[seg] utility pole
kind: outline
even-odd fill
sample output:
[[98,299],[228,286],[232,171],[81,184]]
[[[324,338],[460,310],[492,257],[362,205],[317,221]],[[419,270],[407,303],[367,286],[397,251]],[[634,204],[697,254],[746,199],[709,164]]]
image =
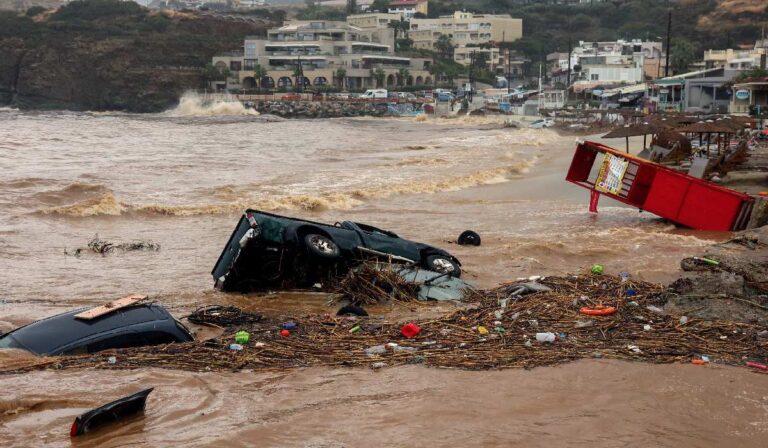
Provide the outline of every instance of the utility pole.
[[511,63],[510,59],[511,51],[508,47],[507,50],[507,84],[508,82],[507,90],[508,95],[511,91]]
[[569,92],[571,83],[571,71],[572,45],[572,41],[570,36],[569,35],[568,42],[568,67],[567,72],[566,95],[566,100],[569,96]]
[[470,54],[469,78],[470,89],[468,101],[471,103],[473,99],[474,83],[474,69],[476,53],[474,49]]
[[669,64],[671,49],[671,32],[672,14],[671,9],[668,14],[668,18],[666,42],[666,50],[665,73],[665,77],[669,77]]

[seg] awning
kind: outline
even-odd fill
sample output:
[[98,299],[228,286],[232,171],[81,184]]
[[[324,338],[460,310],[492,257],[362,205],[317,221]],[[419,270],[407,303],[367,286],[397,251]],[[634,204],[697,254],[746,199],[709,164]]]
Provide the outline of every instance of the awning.
[[365,55],[361,57],[364,59],[380,59],[395,60],[409,62],[410,58],[392,56],[376,55]]
[[319,47],[319,44],[315,43],[307,43],[293,42],[290,42],[286,43],[269,43],[265,44],[265,48],[268,47]]

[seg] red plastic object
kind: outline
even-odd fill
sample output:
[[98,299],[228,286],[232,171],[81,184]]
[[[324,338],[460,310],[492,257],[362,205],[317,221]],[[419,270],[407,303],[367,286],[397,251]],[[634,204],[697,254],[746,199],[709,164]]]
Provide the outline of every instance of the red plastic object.
[[[749,221],[754,203],[753,197],[677,171],[659,164],[627,154],[604,145],[592,142],[583,142],[577,146],[565,180],[591,190],[590,211],[596,211],[597,201],[596,194],[604,195],[621,202],[655,214],[678,224],[700,230],[730,231],[743,230]],[[594,173],[601,164],[606,154],[623,159],[627,166],[616,193],[598,190]]]
[[280,335],[283,337],[287,337],[291,334],[289,330],[285,329],[284,329],[280,331]]
[[611,307],[603,305],[599,305],[594,307],[582,307],[579,313],[592,316],[605,316],[614,314],[618,310],[614,307]]
[[693,359],[691,362],[692,364],[697,365],[703,365],[707,362],[701,359]]
[[404,337],[408,338],[412,338],[416,336],[420,333],[420,328],[417,324],[413,323],[409,323],[404,325],[401,329],[401,333]]
[[745,364],[749,367],[756,368],[762,370],[768,371],[768,366],[766,365],[761,364],[752,362],[748,362]]

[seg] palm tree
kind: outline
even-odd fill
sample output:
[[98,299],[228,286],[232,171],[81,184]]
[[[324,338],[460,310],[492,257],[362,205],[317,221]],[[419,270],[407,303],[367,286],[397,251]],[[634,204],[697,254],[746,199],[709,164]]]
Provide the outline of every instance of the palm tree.
[[256,63],[253,69],[254,80],[255,79],[257,83],[257,87],[262,88],[263,79],[268,76],[268,72],[265,67],[261,66],[260,64]]
[[388,27],[393,28],[394,32],[394,44],[395,46],[394,51],[398,51],[397,45],[399,32],[402,32],[402,37],[407,37],[407,34],[410,28],[410,23],[402,18],[398,21],[388,22]]
[[335,76],[339,82],[340,89],[343,90],[344,88],[344,80],[346,76],[346,71],[347,70],[342,67],[341,67],[336,70],[335,75]]
[[400,86],[404,86],[406,82],[406,80],[410,74],[408,69],[404,68],[400,68],[397,75],[398,79],[398,85]]
[[381,68],[376,68],[373,72],[373,76],[376,82],[377,87],[383,87],[385,81],[386,75],[385,71]]

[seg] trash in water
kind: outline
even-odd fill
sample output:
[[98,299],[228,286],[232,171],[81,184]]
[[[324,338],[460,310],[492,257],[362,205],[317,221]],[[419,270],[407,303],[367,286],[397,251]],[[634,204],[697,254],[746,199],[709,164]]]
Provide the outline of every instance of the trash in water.
[[647,324],[643,326],[644,331],[650,331],[652,326]]
[[614,307],[602,305],[598,305],[593,307],[582,307],[579,311],[581,314],[593,316],[607,316],[616,313],[617,309]]
[[594,274],[599,275],[604,273],[604,266],[600,264],[593,264],[591,268],[591,272]]
[[688,317],[686,316],[681,316],[679,320],[680,325],[685,325],[688,321]]
[[278,333],[283,337],[289,337],[291,333],[289,330],[283,329]]
[[385,346],[383,345],[376,345],[378,346],[373,346],[365,349],[365,351],[366,355],[371,356],[383,354],[387,351]]
[[575,324],[575,328],[585,328],[594,325],[594,321],[592,320],[577,320]]
[[387,366],[387,363],[383,362],[376,362],[372,364],[371,363],[371,368],[374,369],[374,370],[383,368]]
[[233,343],[229,345],[229,349],[233,351],[241,351],[244,349],[243,345],[237,343]]
[[556,338],[555,334],[550,332],[544,332],[540,333],[536,333],[536,340],[539,342],[554,342]]
[[281,328],[291,331],[293,331],[297,329],[297,325],[296,323],[292,321],[290,321],[283,323],[281,326]]
[[401,334],[407,338],[411,338],[415,337],[420,333],[421,329],[417,324],[413,323],[408,323],[403,325],[401,329]]
[[628,288],[625,293],[627,297],[632,297],[636,295],[636,291],[634,289],[630,288]]
[[237,344],[239,344],[243,345],[248,343],[250,339],[250,334],[246,331],[240,330],[242,331],[238,331],[235,335],[235,340]]
[[663,314],[664,312],[662,309],[653,305],[649,305],[645,307],[648,310],[656,313]]
[[489,330],[486,327],[482,326],[478,326],[477,329],[479,333],[483,335],[488,334],[489,334]]
[[75,419],[70,429],[70,436],[74,437],[82,435],[98,427],[126,418],[144,411],[147,397],[155,388],[149,388],[128,396],[114,401],[101,406],[79,416]]

